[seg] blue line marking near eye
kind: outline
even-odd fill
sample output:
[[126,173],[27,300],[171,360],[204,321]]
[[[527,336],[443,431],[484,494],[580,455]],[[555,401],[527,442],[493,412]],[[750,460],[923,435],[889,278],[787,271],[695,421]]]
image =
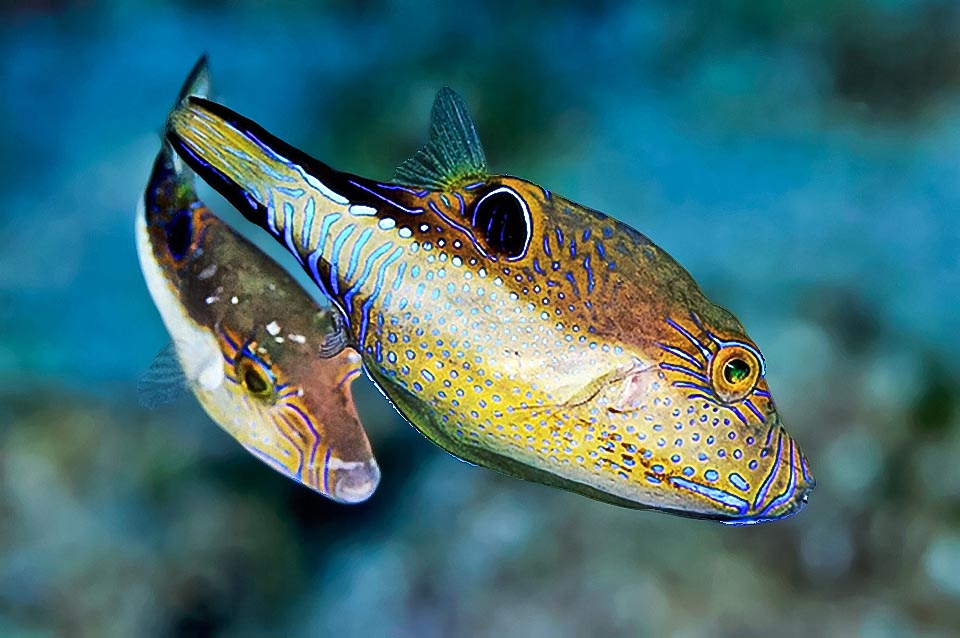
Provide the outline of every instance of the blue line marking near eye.
[[669,318],[665,318],[667,323],[687,339],[693,345],[697,348],[707,361],[709,361],[712,355],[708,349],[695,337],[683,327]]
[[473,231],[451,219],[441,212],[437,206],[431,201],[428,205],[432,212],[442,219],[447,224],[458,230],[466,236],[478,251],[486,257],[487,255],[485,251],[475,238]]
[[476,182],[462,187],[466,190],[473,190],[480,187],[484,185],[486,183],[483,181],[479,181],[481,182]]
[[301,231],[301,246],[305,249],[307,248],[310,234],[315,214],[315,201],[313,197],[309,197],[304,208],[304,219]]
[[[362,271],[360,275],[344,296],[344,303],[349,313],[352,313],[352,302],[353,298],[365,282],[369,276],[373,266],[377,259],[390,250],[393,246],[393,242],[387,242],[375,250],[366,260]],[[377,286],[376,291],[379,295],[379,286]]]
[[674,387],[696,389],[704,391],[708,393],[712,393],[712,390],[710,388],[697,384],[691,382],[683,381],[673,381],[672,384]]
[[577,251],[576,240],[572,238],[571,237],[570,246],[570,257],[574,259],[575,259],[577,255]]
[[753,505],[754,509],[758,508],[765,498],[779,467],[781,460],[783,430],[781,429],[778,436],[777,450],[775,458],[769,473],[762,484],[758,492]]
[[679,477],[671,477],[669,480],[671,484],[683,489],[693,492],[724,505],[735,509],[739,515],[746,512],[749,507],[748,501],[727,492],[721,489],[702,485],[698,483]]
[[588,293],[593,291],[595,285],[594,274],[591,265],[591,259],[588,254],[584,259],[583,264],[585,269],[587,273]]
[[582,237],[582,242],[587,242],[589,239],[591,235],[591,230],[590,228],[586,228],[583,232]]
[[742,402],[758,417],[758,418],[762,423],[766,423],[766,419],[754,404],[748,399]]
[[535,271],[536,272],[541,275],[545,275],[545,273],[542,268],[539,262],[539,258],[535,257],[533,261],[533,267]]
[[558,246],[559,248],[563,248],[564,242],[563,233],[561,227],[556,227],[555,230]]
[[550,246],[549,235],[546,233],[544,233],[543,238],[543,246],[545,254],[552,259],[552,255]]
[[677,348],[659,342],[655,344],[662,349],[694,365],[698,368],[703,369],[703,364],[692,356]]
[[334,241],[330,261],[329,259],[330,272],[329,276],[330,288],[335,296],[339,294],[339,284],[337,275],[339,258],[343,245],[352,233],[356,227],[353,223],[342,229]]
[[354,243],[352,247],[347,269],[344,275],[344,279],[345,283],[349,283],[355,273],[359,263],[360,255],[364,246],[373,233],[373,228],[365,228]]
[[223,338],[226,342],[233,350],[235,352],[239,348],[239,344],[234,341],[230,336],[224,329],[220,328],[220,333]]
[[748,425],[748,422],[744,416],[739,409],[734,406],[729,406],[728,404],[727,408],[735,414],[744,425]]
[[666,363],[659,363],[659,368],[682,373],[697,379],[705,383],[709,383],[708,378],[704,375],[700,374],[682,366]]

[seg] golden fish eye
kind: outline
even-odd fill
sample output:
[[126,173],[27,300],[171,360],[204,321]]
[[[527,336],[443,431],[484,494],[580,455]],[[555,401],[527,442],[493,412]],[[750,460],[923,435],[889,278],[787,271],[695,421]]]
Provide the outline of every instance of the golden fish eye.
[[711,366],[711,381],[718,398],[725,402],[736,402],[748,396],[754,389],[760,377],[762,365],[757,356],[751,349],[737,343],[726,342],[712,359]]
[[274,385],[272,381],[256,362],[248,358],[242,358],[237,364],[237,375],[240,380],[243,387],[252,395],[262,400],[266,400],[272,397],[274,392]]

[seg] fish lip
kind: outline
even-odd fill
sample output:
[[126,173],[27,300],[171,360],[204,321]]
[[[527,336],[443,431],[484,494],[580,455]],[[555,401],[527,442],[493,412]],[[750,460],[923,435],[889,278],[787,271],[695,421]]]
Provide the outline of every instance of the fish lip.
[[375,459],[370,459],[365,462],[344,463],[344,467],[336,470],[334,485],[331,496],[337,502],[345,504],[354,504],[361,503],[370,498],[379,485],[381,474],[379,467]]

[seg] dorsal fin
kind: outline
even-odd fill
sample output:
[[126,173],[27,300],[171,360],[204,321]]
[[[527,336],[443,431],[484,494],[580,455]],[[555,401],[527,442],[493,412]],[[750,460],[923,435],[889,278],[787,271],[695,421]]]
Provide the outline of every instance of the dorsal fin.
[[200,56],[182,86],[174,108],[175,108],[186,102],[190,96],[194,96],[206,98],[210,98],[212,93],[208,57],[205,53]]
[[474,124],[461,97],[449,87],[443,87],[437,94],[432,107],[429,142],[412,157],[404,162],[396,170],[393,182],[434,190],[445,190],[460,182],[485,178],[487,174],[485,156]]

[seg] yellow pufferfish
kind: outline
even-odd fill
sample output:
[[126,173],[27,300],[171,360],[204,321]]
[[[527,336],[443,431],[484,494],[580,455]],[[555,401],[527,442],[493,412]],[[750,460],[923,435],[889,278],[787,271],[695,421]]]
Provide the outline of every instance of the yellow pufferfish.
[[[322,308],[277,263],[215,216],[196,195],[191,172],[163,141],[136,216],[136,238],[141,267],[150,292],[173,341],[174,372],[194,394],[210,417],[249,451],[281,473],[340,503],[357,503],[369,498],[379,484],[380,472],[351,396],[350,383],[361,374],[360,355],[349,346],[337,311]],[[200,60],[184,87],[183,94],[206,94],[210,85],[205,60]],[[162,354],[152,369],[162,375],[148,377],[147,394],[162,391],[170,381],[170,361]]]
[[341,311],[370,378],[411,424],[440,447],[469,462],[622,506],[743,524],[779,519],[801,510],[815,484],[805,456],[783,426],[766,381],[764,357],[733,314],[707,300],[689,273],[645,236],[623,223],[521,178],[489,173],[476,129],[460,97],[445,87],[434,102],[429,143],[398,168],[393,182],[385,183],[336,170],[275,137],[253,121],[200,95],[187,98],[169,117],[166,138],[185,162],[251,220],[282,244]]

